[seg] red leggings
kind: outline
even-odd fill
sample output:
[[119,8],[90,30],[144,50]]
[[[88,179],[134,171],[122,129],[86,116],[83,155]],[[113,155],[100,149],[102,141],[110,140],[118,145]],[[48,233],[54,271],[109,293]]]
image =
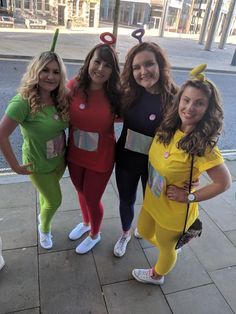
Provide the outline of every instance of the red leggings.
[[82,213],[84,223],[89,223],[91,226],[91,236],[95,235],[99,233],[104,211],[103,206],[101,200],[103,194],[112,172],[112,170],[108,172],[102,173],[78,166],[78,165],[68,162],[68,167],[71,179],[77,191]]

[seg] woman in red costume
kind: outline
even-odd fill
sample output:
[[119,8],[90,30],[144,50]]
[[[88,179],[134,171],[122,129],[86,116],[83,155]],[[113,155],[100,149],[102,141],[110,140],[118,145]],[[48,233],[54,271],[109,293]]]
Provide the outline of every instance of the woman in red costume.
[[[69,234],[70,240],[77,240],[85,233],[89,231],[89,235],[76,247],[76,253],[83,254],[91,250],[101,239],[100,232],[100,228],[103,217],[103,207],[101,199],[113,169],[115,148],[114,121],[119,111],[120,95],[119,67],[116,53],[111,46],[106,43],[95,46],[86,57],[85,62],[78,75],[68,83],[71,93],[70,120],[69,144],[67,158],[71,179],[77,191],[83,218],[83,222],[78,224]],[[115,38],[109,34],[111,37],[111,44],[115,42]],[[104,41],[104,33],[100,38]]]

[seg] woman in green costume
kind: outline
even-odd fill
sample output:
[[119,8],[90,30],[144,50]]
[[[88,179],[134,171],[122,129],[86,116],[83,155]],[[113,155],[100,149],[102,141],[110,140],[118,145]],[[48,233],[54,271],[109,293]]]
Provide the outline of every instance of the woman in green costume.
[[[66,70],[62,59],[53,51],[46,51],[35,57],[28,66],[27,70],[22,79],[17,95],[11,99],[5,113],[0,122],[0,148],[11,168],[16,173],[29,176],[33,184],[39,192],[40,205],[41,209],[39,217],[39,224],[38,228],[41,248],[52,249],[51,222],[52,218],[61,203],[62,196],[59,182],[65,170],[65,135],[64,131],[68,126],[68,110],[69,106],[68,102],[66,85]],[[19,163],[13,151],[9,138],[19,124],[23,138],[22,154],[23,164]]]

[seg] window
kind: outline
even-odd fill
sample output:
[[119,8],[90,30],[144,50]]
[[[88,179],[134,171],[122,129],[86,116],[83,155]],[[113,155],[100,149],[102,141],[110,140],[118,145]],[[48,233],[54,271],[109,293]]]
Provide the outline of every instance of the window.
[[49,11],[50,9],[49,0],[45,0],[45,11]]
[[15,7],[17,8],[21,8],[21,0],[15,0]]
[[37,0],[37,10],[42,10],[42,1],[41,0]]
[[24,0],[24,9],[30,9],[30,0]]

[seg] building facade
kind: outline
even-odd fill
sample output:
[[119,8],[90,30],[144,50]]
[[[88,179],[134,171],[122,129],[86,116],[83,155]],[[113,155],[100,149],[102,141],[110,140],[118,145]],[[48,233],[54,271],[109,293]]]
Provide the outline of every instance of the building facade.
[[0,0],[0,14],[7,14],[14,17],[17,23],[23,22],[27,19],[42,19],[46,20],[48,24],[57,25],[64,25],[68,27],[77,26],[84,26],[97,27],[99,23],[100,0]]
[[[159,28],[160,22],[162,15],[164,5],[166,0],[120,0],[120,14],[119,21],[120,25],[129,26],[151,28]],[[175,30],[179,20],[179,16],[181,11],[183,0],[168,0],[168,7],[167,28]],[[101,0],[100,20],[107,22],[112,22],[114,13],[115,4],[115,0]]]
[[[23,22],[27,19],[42,19],[46,20],[48,24],[65,26],[69,28],[73,26],[98,27],[100,22],[104,22],[113,23],[114,17],[115,4],[116,0],[0,0],[0,15],[6,14],[14,17],[16,22]],[[123,26],[142,27],[150,29],[159,29],[160,23],[164,9],[167,5],[167,15],[165,29],[169,31],[188,33],[199,33],[201,28],[207,5],[209,0],[121,0],[120,4],[119,25]],[[219,36],[224,24],[231,0],[224,0],[220,14],[219,23],[217,27]],[[231,35],[236,33],[236,19],[234,14],[232,25]],[[212,16],[215,4],[217,0],[214,0],[211,9],[210,16]]]

